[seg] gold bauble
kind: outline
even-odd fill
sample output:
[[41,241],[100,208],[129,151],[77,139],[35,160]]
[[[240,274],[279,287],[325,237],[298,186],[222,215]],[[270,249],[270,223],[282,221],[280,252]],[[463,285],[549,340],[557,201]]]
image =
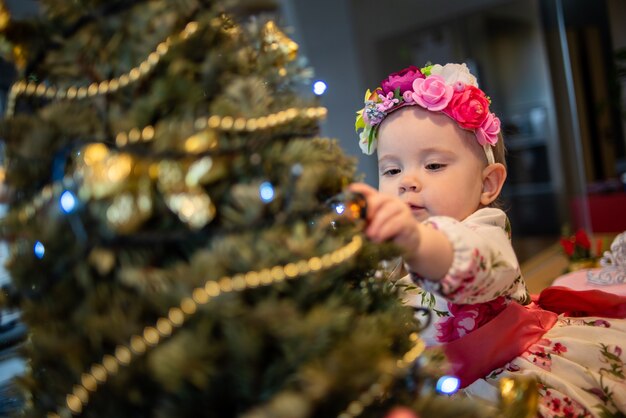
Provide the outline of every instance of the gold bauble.
[[110,250],[105,248],[95,247],[90,253],[88,257],[89,263],[97,270],[100,275],[104,276],[111,272],[115,264],[116,260],[115,253]]
[[180,192],[186,190],[184,179],[185,181],[185,168],[183,163],[175,160],[163,160],[158,163],[158,188],[164,193]]
[[3,0],[0,0],[0,32],[1,32],[5,31],[8,26],[10,19],[10,14]]
[[532,418],[536,416],[538,407],[539,398],[538,385],[536,380],[531,377],[516,376],[515,378],[503,378],[499,380],[500,398],[500,409],[504,417],[511,418]]
[[184,145],[184,149],[186,152],[196,154],[205,152],[216,148],[218,144],[218,136],[216,131],[212,129],[208,129],[191,136],[185,140]]
[[[18,45],[14,45],[12,49],[13,59],[14,62],[17,68],[21,70],[25,68],[27,61],[26,56],[26,52],[23,47],[24,46]],[[0,20],[1,18],[1,13],[0,15]]]
[[170,210],[178,215],[179,219],[185,223],[193,229],[200,229],[213,220],[216,213],[216,209],[210,197],[200,188],[195,188],[182,193],[173,193],[165,195],[165,201]]
[[81,198],[86,199],[92,197],[96,199],[100,199],[114,194],[123,189],[126,182],[133,170],[134,162],[133,158],[129,154],[115,153],[110,153],[105,147],[94,144],[89,146],[84,150],[83,157],[83,166],[79,167],[77,172],[82,175],[82,182],[80,191],[79,191]]
[[106,219],[109,226],[118,233],[123,234],[129,234],[135,232],[144,221],[149,218],[152,213],[152,201],[150,197],[141,192],[137,194],[127,192],[116,195],[106,212]]
[[297,43],[290,38],[278,28],[274,21],[268,21],[263,28],[263,33],[265,48],[266,51],[273,51],[277,50],[281,51],[288,61],[292,61],[296,59],[299,47]]

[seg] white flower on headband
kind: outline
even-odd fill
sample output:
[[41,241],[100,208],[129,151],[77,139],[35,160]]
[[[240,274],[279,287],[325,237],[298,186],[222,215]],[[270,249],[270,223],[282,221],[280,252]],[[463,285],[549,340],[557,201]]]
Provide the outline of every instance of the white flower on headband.
[[470,73],[469,69],[465,63],[460,64],[448,63],[443,66],[436,64],[431,67],[430,72],[432,74],[442,76],[446,84],[451,86],[460,81],[467,85],[478,87],[477,78]]
[[377,141],[374,137],[373,142],[370,143],[369,139],[370,133],[373,128],[371,126],[367,126],[366,128],[359,133],[359,145],[362,152],[367,155],[372,155],[375,151],[377,147]]

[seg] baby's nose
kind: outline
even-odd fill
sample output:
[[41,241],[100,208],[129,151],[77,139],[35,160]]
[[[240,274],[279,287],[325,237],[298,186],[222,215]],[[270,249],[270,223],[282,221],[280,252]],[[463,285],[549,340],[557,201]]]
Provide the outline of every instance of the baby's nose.
[[400,191],[403,192],[411,191],[414,192],[420,191],[422,187],[420,182],[416,175],[405,175],[402,179],[400,185]]

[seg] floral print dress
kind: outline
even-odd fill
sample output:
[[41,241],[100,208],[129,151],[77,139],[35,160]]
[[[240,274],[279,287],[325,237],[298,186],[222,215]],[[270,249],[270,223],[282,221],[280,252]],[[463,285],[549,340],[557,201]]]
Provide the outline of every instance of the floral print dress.
[[[597,317],[568,317],[560,315],[553,326],[537,341],[502,367],[475,381],[464,389],[466,394],[497,402],[498,396],[498,379],[515,375],[535,376],[538,380],[540,388],[540,402],[538,417],[623,417],[626,413],[626,352],[626,320]],[[426,222],[448,235],[454,249],[454,260],[448,273],[440,282],[431,282],[412,274],[398,281],[398,285],[405,287],[405,303],[412,306],[429,308],[432,313],[430,323],[422,335],[429,347],[454,341],[481,327],[494,318],[510,304],[531,305],[531,300],[521,275],[519,265],[510,242],[510,231],[506,215],[498,209],[484,207],[461,222],[447,217],[431,217]],[[425,320],[423,314],[417,313],[418,319]]]

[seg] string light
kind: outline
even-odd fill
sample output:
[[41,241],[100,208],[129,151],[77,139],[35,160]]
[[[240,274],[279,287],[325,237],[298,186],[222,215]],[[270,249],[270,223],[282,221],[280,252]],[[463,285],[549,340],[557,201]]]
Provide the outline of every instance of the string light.
[[66,403],[55,412],[48,413],[47,417],[53,417],[82,414],[91,394],[97,392],[98,386],[107,382],[109,375],[115,374],[121,366],[127,366],[136,358],[143,355],[171,335],[175,328],[182,327],[189,318],[198,312],[198,306],[205,304],[222,293],[236,292],[281,282],[286,279],[294,279],[309,273],[331,268],[347,261],[361,250],[364,240],[357,234],[349,243],[330,253],[293,262],[229,277],[223,277],[218,280],[207,280],[203,286],[195,288],[192,292],[192,297],[184,297],[179,305],[170,309],[167,316],[159,318],[153,326],[147,326],[141,333],[131,336],[126,346],[121,345],[116,347],[114,355],[105,355],[101,363],[93,364],[88,372],[81,374],[81,383],[73,386],[72,393],[66,394]]
[[34,245],[34,252],[35,256],[39,259],[41,259],[44,257],[45,253],[45,246],[40,241],[36,241]]
[[261,200],[265,203],[269,203],[270,202],[274,199],[275,195],[275,193],[273,185],[269,182],[263,182],[259,187],[259,192]]
[[76,198],[72,192],[68,190],[65,190],[61,195],[59,200],[60,204],[62,210],[67,214],[71,213],[75,208],[76,206]]
[[313,85],[313,91],[316,95],[320,96],[324,94],[327,88],[327,86],[325,82],[320,80],[321,81],[316,81]]
[[457,392],[460,386],[460,381],[457,377],[451,376],[446,375],[439,378],[436,384],[436,390],[440,393],[448,395],[451,395]]

